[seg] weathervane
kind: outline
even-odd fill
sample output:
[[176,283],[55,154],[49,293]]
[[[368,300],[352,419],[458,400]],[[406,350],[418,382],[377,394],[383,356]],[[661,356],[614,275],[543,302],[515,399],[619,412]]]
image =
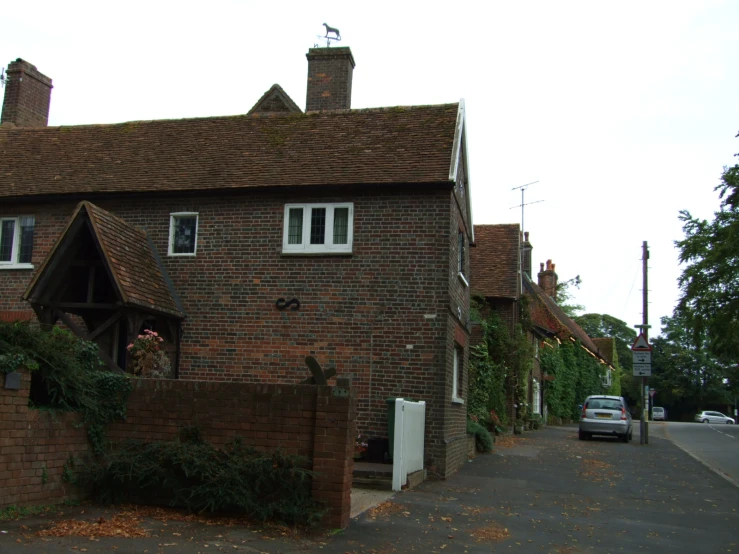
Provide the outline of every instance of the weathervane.
[[[326,46],[330,48],[331,41],[337,41],[337,42],[341,41],[341,37],[339,29],[330,26],[326,23],[322,23],[326,30],[325,36],[318,35],[318,38],[322,38],[326,39]],[[332,34],[335,36],[330,36]]]

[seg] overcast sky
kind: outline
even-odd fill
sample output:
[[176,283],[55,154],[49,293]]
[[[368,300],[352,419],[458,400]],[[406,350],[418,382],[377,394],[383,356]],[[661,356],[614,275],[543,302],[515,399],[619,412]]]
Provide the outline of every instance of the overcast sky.
[[561,281],[580,275],[583,283],[574,300],[589,312],[608,313],[632,325],[641,323],[641,245],[646,239],[650,245],[649,320],[656,335],[660,317],[671,314],[678,296],[677,279],[680,273],[674,241],[683,237],[678,213],[682,208],[707,219],[719,205],[715,190],[723,167],[737,162],[739,121],[739,1],[724,1],[442,2],[346,2],[156,1],[99,2],[27,0],[15,10],[3,10],[0,37],[0,67],[21,56],[54,81],[49,125],[69,125],[245,113],[273,83],[279,83],[300,107],[304,108],[308,49],[320,41],[324,22],[339,28],[355,59],[352,108],[448,103],[466,99],[473,219],[476,224],[521,223],[521,193],[511,189],[535,181],[525,193],[526,198],[525,227],[530,232],[535,266],[552,258]]

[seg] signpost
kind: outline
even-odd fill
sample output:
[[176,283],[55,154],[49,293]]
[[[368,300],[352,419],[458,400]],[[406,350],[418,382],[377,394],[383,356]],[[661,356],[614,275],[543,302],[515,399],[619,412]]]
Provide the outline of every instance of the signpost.
[[644,384],[642,395],[642,414],[640,420],[640,444],[644,444],[648,443],[648,433],[647,422],[649,415],[649,397],[654,395],[654,391],[650,391],[646,383],[646,377],[651,376],[651,358],[652,348],[648,341],[643,328],[631,349],[633,358],[633,375],[637,377],[642,377]]

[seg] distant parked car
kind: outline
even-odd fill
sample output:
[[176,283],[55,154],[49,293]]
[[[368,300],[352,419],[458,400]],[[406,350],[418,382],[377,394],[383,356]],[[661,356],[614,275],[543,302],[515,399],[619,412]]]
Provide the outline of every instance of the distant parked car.
[[579,426],[579,440],[586,440],[595,435],[617,436],[622,442],[628,442],[632,437],[632,418],[627,405],[623,397],[602,395],[594,395],[586,398],[582,410]]
[[719,412],[713,411],[702,411],[695,416],[695,421],[703,423],[716,423],[735,424],[735,420]]
[[652,410],[652,414],[653,420],[660,420],[665,421],[666,419],[666,412],[663,407],[653,407]]

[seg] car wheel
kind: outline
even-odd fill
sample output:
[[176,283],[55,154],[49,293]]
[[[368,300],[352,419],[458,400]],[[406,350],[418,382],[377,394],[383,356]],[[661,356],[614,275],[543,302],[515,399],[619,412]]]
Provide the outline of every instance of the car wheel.
[[729,420],[727,420],[726,423],[729,424],[733,424],[733,421]]
[[579,435],[579,440],[586,440],[586,433],[582,432],[584,431],[579,431],[578,437]]
[[629,430],[628,437],[628,441],[631,441],[633,437],[633,430],[631,430],[630,432]]
[[709,422],[709,420],[708,419],[704,419],[700,422],[704,423],[704,424]]
[[621,435],[618,437],[620,441],[624,443],[628,443],[629,438],[627,433],[623,435]]

